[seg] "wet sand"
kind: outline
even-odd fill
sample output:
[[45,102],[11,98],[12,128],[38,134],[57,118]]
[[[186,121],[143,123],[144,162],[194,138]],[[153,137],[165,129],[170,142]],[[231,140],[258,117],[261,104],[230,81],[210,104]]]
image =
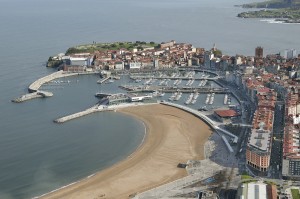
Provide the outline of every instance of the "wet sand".
[[117,199],[129,198],[130,195],[150,189],[162,184],[178,179],[187,175],[185,169],[176,168],[178,163],[185,163],[189,160],[196,159],[203,159],[204,155],[203,148],[204,144],[212,132],[209,126],[208,126],[198,118],[190,114],[179,109],[163,105],[146,105],[148,106],[130,107],[118,111],[122,113],[131,115],[143,121],[146,126],[146,135],[143,143],[131,156],[120,162],[98,173],[94,176],[47,195],[42,198],[90,198],[96,198]]

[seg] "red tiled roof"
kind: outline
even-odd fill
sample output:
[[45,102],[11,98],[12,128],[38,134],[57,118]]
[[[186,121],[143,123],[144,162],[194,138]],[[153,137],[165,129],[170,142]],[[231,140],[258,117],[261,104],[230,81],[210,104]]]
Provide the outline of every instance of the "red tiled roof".
[[265,93],[263,92],[269,92],[271,90],[269,88],[265,87],[261,88],[260,88],[256,91],[261,92]]
[[233,117],[238,115],[236,111],[234,110],[218,110],[214,111],[218,116],[223,117]]

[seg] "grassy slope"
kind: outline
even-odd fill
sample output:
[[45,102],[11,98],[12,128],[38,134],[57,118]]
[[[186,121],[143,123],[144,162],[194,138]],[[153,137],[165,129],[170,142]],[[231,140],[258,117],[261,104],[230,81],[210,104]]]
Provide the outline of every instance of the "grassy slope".
[[300,199],[299,189],[291,189],[293,199]]
[[291,21],[298,22],[300,19],[300,0],[269,0],[271,1],[266,1],[257,3],[245,4],[242,6],[245,8],[275,8],[272,10],[263,10],[255,11],[243,12],[238,14],[238,17],[249,18],[276,18],[287,19]]
[[300,9],[293,9],[288,8],[284,9],[266,10],[255,11],[245,12],[238,14],[238,17],[249,18],[279,18],[292,19],[296,19],[294,20],[300,19]]
[[157,47],[159,44],[152,42],[148,43],[146,42],[142,42],[136,41],[138,42],[123,42],[105,43],[101,43],[91,44],[81,45],[74,47],[69,48],[66,53],[66,54],[79,53],[88,53],[86,52],[92,53],[95,51],[96,51],[117,50],[123,48],[129,50],[131,50],[135,48],[140,49],[142,49],[148,47]]
[[241,5],[245,8],[285,8],[298,7],[299,9],[300,4],[300,0],[268,0],[270,1],[259,2],[247,4]]

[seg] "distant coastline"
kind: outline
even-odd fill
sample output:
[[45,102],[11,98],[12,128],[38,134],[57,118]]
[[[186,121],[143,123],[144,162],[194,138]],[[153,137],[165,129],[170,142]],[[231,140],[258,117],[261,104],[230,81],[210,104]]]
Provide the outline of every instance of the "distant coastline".
[[238,6],[245,8],[250,8],[263,9],[261,10],[243,12],[238,14],[237,17],[244,18],[252,18],[269,19],[273,19],[276,21],[286,23],[300,23],[300,1],[298,0],[282,0],[278,1],[272,0],[271,1],[267,1],[263,2],[246,4],[240,5]]

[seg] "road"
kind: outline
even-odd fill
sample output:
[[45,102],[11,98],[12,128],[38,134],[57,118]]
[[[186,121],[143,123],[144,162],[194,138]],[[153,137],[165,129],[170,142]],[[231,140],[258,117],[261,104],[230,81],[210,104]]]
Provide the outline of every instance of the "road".
[[[269,176],[272,178],[280,179],[281,178],[281,174],[282,154],[282,144],[284,125],[284,109],[277,105],[276,104],[274,117],[273,132],[273,138],[276,137],[276,139],[273,139],[271,156],[270,167]],[[279,166],[279,170],[278,168]]]

